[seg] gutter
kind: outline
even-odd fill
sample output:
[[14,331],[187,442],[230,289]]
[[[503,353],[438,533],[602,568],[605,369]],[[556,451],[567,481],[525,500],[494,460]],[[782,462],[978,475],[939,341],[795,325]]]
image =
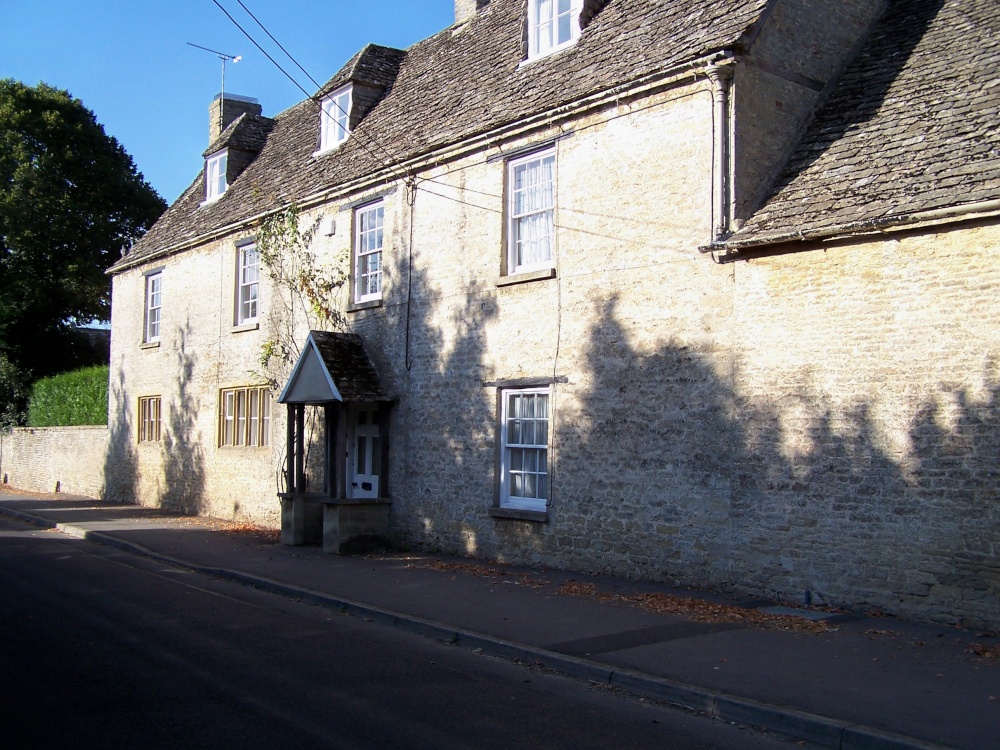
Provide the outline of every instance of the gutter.
[[707,253],[726,251],[732,253],[796,242],[847,239],[936,226],[974,219],[984,219],[1000,217],[1000,199],[987,201],[846,223],[817,229],[795,230],[772,235],[714,242],[698,248],[700,253]]
[[[434,168],[477,152],[486,152],[493,148],[499,149],[498,143],[526,135],[549,126],[556,122],[580,115],[603,106],[651,93],[699,78],[702,70],[732,59],[733,53],[728,50],[718,50],[685,63],[637,78],[556,108],[486,132],[480,133],[385,166],[376,172],[317,192],[295,201],[302,210],[308,210],[328,202],[412,176],[415,172]],[[289,200],[277,206],[167,247],[131,262],[123,259],[104,272],[112,276],[161,258],[179,253],[244,229],[288,206],[293,201]]]

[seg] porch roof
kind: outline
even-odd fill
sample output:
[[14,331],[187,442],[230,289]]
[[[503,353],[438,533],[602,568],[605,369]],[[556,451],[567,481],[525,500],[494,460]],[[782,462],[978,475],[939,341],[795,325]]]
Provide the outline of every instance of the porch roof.
[[366,354],[361,337],[355,334],[340,333],[324,331],[311,331],[288,380],[277,402],[284,404],[302,404],[317,405],[335,402],[364,402],[385,401],[389,399],[382,387],[373,364]]

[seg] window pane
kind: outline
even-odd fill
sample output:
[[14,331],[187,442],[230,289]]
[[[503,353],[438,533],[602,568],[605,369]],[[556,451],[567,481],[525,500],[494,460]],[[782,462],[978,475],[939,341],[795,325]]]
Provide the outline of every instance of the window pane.
[[567,15],[560,16],[558,24],[558,33],[557,44],[565,43],[571,39],[571,16],[567,14]]
[[378,437],[372,437],[372,449],[371,462],[372,466],[371,473],[372,474],[377,476],[381,474],[381,439]]
[[367,474],[367,464],[366,460],[367,440],[366,436],[357,436],[356,461],[356,474]]
[[261,389],[261,403],[262,425],[261,446],[269,446],[270,417],[271,407],[271,395],[269,389]]
[[509,450],[510,458],[510,467],[512,471],[519,471],[523,470],[523,449],[513,448]]
[[235,394],[232,390],[224,393],[224,417],[223,440],[223,445],[234,445],[235,415]]
[[246,425],[246,392],[242,390],[236,392],[236,402],[235,406],[236,414],[236,422],[235,445],[246,445],[245,435]]
[[523,477],[523,497],[535,497],[535,476],[532,474],[525,474]]
[[259,407],[260,391],[252,392],[249,403],[249,445],[258,445],[260,429]]
[[514,497],[524,497],[524,488],[523,475],[519,474],[513,474],[511,478],[510,494]]

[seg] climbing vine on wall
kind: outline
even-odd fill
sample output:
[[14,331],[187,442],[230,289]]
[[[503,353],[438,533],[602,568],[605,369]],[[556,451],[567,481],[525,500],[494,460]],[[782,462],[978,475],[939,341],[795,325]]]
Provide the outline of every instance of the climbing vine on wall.
[[267,308],[268,335],[261,347],[259,362],[261,372],[254,374],[266,379],[273,388],[299,355],[299,338],[305,339],[305,331],[313,329],[345,329],[345,319],[338,305],[338,292],[348,281],[346,254],[335,255],[329,264],[319,263],[313,245],[321,217],[317,217],[303,227],[301,212],[294,203],[285,208],[262,219],[256,233],[256,246],[262,268],[274,285],[273,302]]

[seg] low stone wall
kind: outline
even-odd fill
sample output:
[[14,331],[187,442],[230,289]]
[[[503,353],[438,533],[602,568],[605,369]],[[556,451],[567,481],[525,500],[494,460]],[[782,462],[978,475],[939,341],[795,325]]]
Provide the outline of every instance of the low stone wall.
[[37,492],[61,492],[97,498],[103,498],[105,483],[105,469],[109,432],[106,426],[91,426],[34,428],[18,428],[7,434],[0,434],[0,481],[13,488]]

